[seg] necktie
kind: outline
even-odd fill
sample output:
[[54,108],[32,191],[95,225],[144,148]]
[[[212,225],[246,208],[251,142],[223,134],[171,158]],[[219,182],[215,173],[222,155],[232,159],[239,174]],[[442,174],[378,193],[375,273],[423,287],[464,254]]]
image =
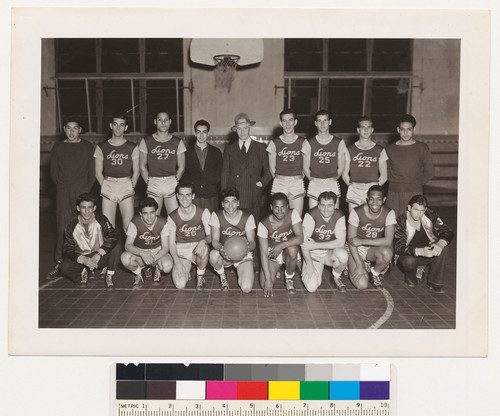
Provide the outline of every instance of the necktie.
[[241,147],[241,151],[244,156],[246,156],[247,152],[245,144],[244,143]]

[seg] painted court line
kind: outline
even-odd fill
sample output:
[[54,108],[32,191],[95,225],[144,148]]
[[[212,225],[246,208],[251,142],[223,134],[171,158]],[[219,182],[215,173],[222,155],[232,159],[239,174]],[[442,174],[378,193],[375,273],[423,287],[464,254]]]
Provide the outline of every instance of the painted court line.
[[387,302],[387,307],[385,312],[384,313],[375,323],[371,325],[368,329],[377,329],[384,323],[389,319],[392,314],[394,307],[394,302],[392,297],[388,291],[384,288],[381,291],[383,294]]

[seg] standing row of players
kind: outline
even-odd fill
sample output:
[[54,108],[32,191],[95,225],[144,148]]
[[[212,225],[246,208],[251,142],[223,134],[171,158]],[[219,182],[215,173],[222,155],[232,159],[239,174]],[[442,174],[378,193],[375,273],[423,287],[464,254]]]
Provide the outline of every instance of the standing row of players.
[[[404,213],[409,196],[420,192],[424,183],[432,177],[433,168],[430,153],[426,145],[412,139],[416,120],[410,115],[403,116],[398,125],[400,140],[385,150],[372,141],[373,128],[371,119],[364,117],[358,123],[359,140],[347,149],[342,140],[329,133],[331,119],[326,111],[319,111],[316,115],[317,135],[308,141],[295,134],[296,116],[292,109],[288,109],[279,114],[284,133],[272,141],[267,147],[250,139],[250,127],[256,123],[243,113],[237,114],[232,130],[238,133],[239,140],[227,146],[222,158],[219,150],[207,143],[210,124],[202,119],[195,124],[197,143],[186,151],[183,141],[169,133],[170,117],[166,112],[159,112],[154,121],[158,132],[144,138],[138,146],[123,137],[127,127],[125,117],[114,117],[110,126],[113,136],[107,141],[98,145],[94,152],[96,176],[101,186],[103,214],[115,225],[116,209],[120,208],[125,231],[133,215],[133,201],[134,189],[140,173],[147,184],[147,194],[157,202],[159,215],[163,202],[169,215],[178,207],[175,189],[181,177],[195,183],[196,205],[214,211],[217,206],[217,184],[222,179],[222,187],[233,186],[240,192],[239,204],[252,214],[257,222],[260,218],[261,190],[273,179],[272,194],[284,193],[292,208],[301,216],[305,198],[304,175],[310,180],[308,189],[309,207],[315,207],[319,193],[325,189],[335,193],[337,205],[340,194],[338,179],[341,175],[348,186],[347,201],[351,210],[365,201],[368,188],[375,184],[383,184],[387,179],[387,163],[389,159],[389,205]],[[75,121],[65,125],[67,140],[54,146],[51,163],[51,173],[58,187],[58,238],[56,261],[61,262],[61,231],[68,219],[64,212],[72,212],[75,190],[91,183],[91,175],[76,175],[78,187],[67,183],[62,166],[75,159],[62,157],[73,147],[64,144],[87,143],[78,139],[80,127]],[[69,172],[74,173],[75,165]]]

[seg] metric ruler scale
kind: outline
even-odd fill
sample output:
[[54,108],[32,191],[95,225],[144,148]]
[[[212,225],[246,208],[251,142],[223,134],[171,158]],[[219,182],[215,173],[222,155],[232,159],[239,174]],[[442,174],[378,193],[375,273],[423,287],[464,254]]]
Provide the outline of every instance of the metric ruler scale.
[[390,400],[315,400],[311,401],[297,400],[280,401],[276,400],[255,401],[239,400],[232,401],[180,400],[116,400],[116,416],[387,416],[391,416]]

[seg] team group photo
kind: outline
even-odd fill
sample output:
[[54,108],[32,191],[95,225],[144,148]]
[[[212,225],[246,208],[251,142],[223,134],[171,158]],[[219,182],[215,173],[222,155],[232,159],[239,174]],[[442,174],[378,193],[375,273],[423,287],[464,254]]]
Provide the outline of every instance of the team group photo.
[[57,39],[42,40],[39,259],[39,328],[173,328],[454,329],[456,324],[456,255],[460,39],[232,39]]

